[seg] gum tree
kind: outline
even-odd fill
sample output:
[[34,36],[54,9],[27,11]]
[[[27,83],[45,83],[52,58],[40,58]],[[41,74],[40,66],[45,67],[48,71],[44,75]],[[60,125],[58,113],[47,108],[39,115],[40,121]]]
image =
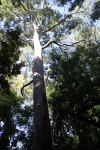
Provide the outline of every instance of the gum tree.
[[[79,9],[74,10],[75,6],[76,6],[74,2],[71,8],[71,4],[69,7],[70,12],[68,12],[68,5],[64,8],[59,7],[59,11],[57,10],[58,6],[57,7],[57,2],[52,1],[50,2],[46,0],[40,1],[42,0],[34,0],[36,1],[28,0],[29,1],[24,0],[20,0],[16,1],[12,0],[11,1],[7,0],[2,0],[1,6],[1,12],[4,13],[6,19],[10,19],[15,26],[21,26],[19,27],[23,29],[23,35],[22,33],[23,38],[26,42],[27,45],[30,45],[33,50],[34,54],[33,55],[33,80],[29,83],[28,84],[23,86],[22,89],[22,93],[24,88],[25,87],[30,84],[33,83],[33,88],[34,114],[33,119],[34,117],[33,132],[33,149],[36,150],[51,150],[52,148],[52,143],[50,129],[50,124],[48,110],[47,100],[45,86],[44,78],[43,61],[43,55],[42,55],[45,49],[49,47],[49,51],[51,49],[52,44],[57,47],[62,51],[79,43],[85,41],[85,39],[81,39],[77,41],[71,42],[68,44],[66,38],[67,40],[68,36],[71,32],[71,30],[82,24],[84,21],[83,17],[86,17],[90,11],[94,2],[94,0],[91,4],[91,8],[86,9],[85,7]],[[70,0],[68,1],[65,2],[71,2]],[[8,16],[9,13],[9,18]]]

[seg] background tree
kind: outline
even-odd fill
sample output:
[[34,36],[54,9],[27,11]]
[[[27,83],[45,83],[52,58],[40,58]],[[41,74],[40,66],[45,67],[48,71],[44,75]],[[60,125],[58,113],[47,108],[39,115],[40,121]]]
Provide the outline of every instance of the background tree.
[[[96,149],[100,148],[98,137],[100,136],[100,125],[98,112],[100,111],[99,109],[100,103],[100,90],[99,92],[100,84],[99,74],[100,66],[100,61],[99,56],[100,58],[99,52],[100,44],[95,42],[92,38],[92,41],[86,42],[76,47],[76,49],[74,52],[68,51],[68,49],[64,51],[64,54],[54,50],[51,53],[51,57],[52,59],[50,67],[50,78],[51,78],[48,82],[48,89],[49,93],[48,94],[51,107],[53,113],[52,114],[52,118],[53,122],[52,125],[53,131],[52,133],[54,142],[58,149],[66,148],[71,149]],[[98,136],[94,137],[97,133],[98,131]],[[82,33],[82,34],[86,32],[87,35],[87,30]],[[71,141],[74,144],[70,144]]]
[[[0,82],[1,90],[2,90],[7,94],[9,91],[9,84],[7,78],[8,77],[10,77],[14,75],[18,75],[20,73],[20,69],[23,65],[23,62],[20,62],[18,63],[20,52],[19,47],[23,45],[23,42],[19,37],[21,33],[21,30],[18,28],[13,29],[9,29],[10,28],[6,25],[5,24],[6,28],[6,30],[1,30],[1,34],[0,51]],[[8,27],[8,30],[7,28]]]
[[[40,126],[35,126],[36,131],[40,131],[40,135],[36,133],[33,139],[36,139],[35,143],[32,145],[36,145],[35,149],[45,149],[46,147],[51,148],[45,145],[48,145],[50,138],[50,136],[45,135],[43,131],[39,130],[43,127],[41,123],[43,123],[42,117],[44,116],[48,119],[44,122],[49,125],[48,114],[46,98],[42,98],[43,91],[45,94],[45,89],[43,75],[43,63],[41,59],[41,50],[48,47],[49,45],[49,51],[53,49],[57,50],[57,55],[60,61],[59,54],[60,54],[65,62],[70,59],[72,65],[68,67],[73,68],[74,64],[71,59],[75,61],[76,65],[78,64],[76,58],[80,59],[80,57],[72,55],[71,54],[72,51],[75,51],[76,47],[72,47],[81,43],[88,43],[87,45],[88,49],[95,44],[91,44],[90,33],[88,34],[86,27],[90,27],[90,31],[95,23],[89,18],[93,14],[91,10],[93,10],[96,1],[92,1],[91,6],[89,1],[76,1],[72,2],[67,0],[66,3],[70,2],[70,6],[66,5],[66,6],[66,10],[64,9],[57,12],[57,2],[55,2],[55,7],[53,7],[54,3],[46,1],[20,1],[22,0],[16,1],[11,1],[3,0],[1,6],[1,13],[5,15],[6,20],[9,19],[11,24],[13,24],[12,27],[18,26],[23,30],[23,34],[20,35],[27,43],[29,45],[33,48],[33,42],[34,44],[34,55],[39,57],[34,59],[34,65],[35,69],[33,71],[33,75],[36,75],[34,79],[38,79],[34,81],[35,93],[34,101],[37,102],[33,105],[36,108],[34,114],[39,116],[34,118],[34,122]],[[61,120],[63,116],[59,115],[59,119],[53,125],[56,129],[55,136],[53,134],[53,138],[56,137],[56,141],[54,140],[55,143],[58,144],[61,138],[66,144],[65,136],[66,132],[64,130],[64,125],[62,130],[62,124]],[[72,125],[66,127],[69,128],[69,137],[68,135],[69,140],[74,139],[73,142],[77,147],[78,137],[76,133],[72,134],[75,130],[73,130]],[[63,74],[61,79],[58,71],[58,74],[53,76],[53,80],[57,78],[56,85],[58,82],[58,91],[57,96],[58,98],[60,92],[59,87],[64,84],[63,79]],[[77,103],[72,103],[74,104],[69,104],[71,111],[67,116],[76,115],[77,117],[76,112],[80,108]],[[61,113],[61,98],[57,106],[53,104],[52,109],[54,105],[55,107],[51,110],[55,110]],[[43,140],[44,145],[42,144],[39,145],[36,137],[39,135],[38,139],[39,138],[44,136],[47,140]],[[99,42],[95,31],[91,39],[94,41]],[[68,89],[71,96],[73,91],[73,86],[69,85]],[[41,108],[39,112],[37,107],[38,101],[36,99],[41,101]],[[84,29],[86,30],[85,35],[80,37],[79,34]],[[85,82],[85,78],[88,79],[88,75],[82,78],[80,82]],[[79,49],[86,49],[86,47],[80,45]],[[39,56],[37,55],[36,50],[40,50]],[[74,69],[71,69],[72,75],[72,77],[74,73]],[[34,33],[34,38],[37,38],[35,44],[35,40],[33,38],[33,31]],[[66,49],[71,53],[66,54]],[[78,95],[77,101],[79,101],[80,94]],[[79,68],[81,69],[82,65],[80,62]],[[52,114],[57,117],[56,112]],[[71,98],[73,102],[74,100],[73,95]],[[38,32],[40,36],[40,42],[38,36]],[[39,83],[43,82],[43,87]],[[85,105],[89,105],[87,101],[86,101]],[[84,95],[87,93],[83,93],[82,102]],[[89,68],[83,65],[83,68]],[[50,44],[54,43],[54,47]],[[40,98],[37,94],[41,94]],[[71,148],[74,148],[74,144],[73,144]],[[53,90],[57,89],[54,86]],[[69,8],[70,13],[67,12]],[[39,48],[36,44],[38,42]],[[4,18],[1,19],[5,22]],[[73,38],[70,37],[74,34]],[[57,72],[58,67],[55,69]],[[59,2],[65,2],[64,0]],[[41,45],[45,45],[42,48]],[[75,55],[80,55],[79,51],[78,54]],[[54,55],[52,59],[55,59]],[[57,110],[56,107],[60,107]],[[73,138],[69,138],[72,135]],[[64,148],[63,146],[67,145],[60,145]],[[32,25],[34,21],[34,26]],[[89,93],[86,94],[90,96]],[[81,93],[81,90],[78,91]],[[40,66],[37,65],[40,64]],[[9,18],[8,16],[9,13]],[[75,37],[76,34],[76,39]],[[57,64],[57,59],[56,62]],[[83,59],[82,62],[83,64]],[[54,84],[55,86],[55,81]],[[94,86],[93,89],[94,91]],[[70,80],[70,76],[69,77]]]
[[11,135],[15,133],[15,128],[12,113],[13,115],[12,109],[13,111],[13,108],[17,102],[18,100],[11,91],[10,88],[9,77],[10,79],[13,75],[16,76],[20,73],[20,71],[21,67],[25,64],[22,62],[18,62],[20,53],[19,47],[20,47],[24,44],[20,37],[19,37],[21,33],[21,29],[17,27],[13,29],[11,29],[9,28],[9,24],[10,23],[6,22],[4,30],[3,27],[0,31],[0,35],[1,39],[0,44],[0,129],[0,149],[8,149],[10,139]]

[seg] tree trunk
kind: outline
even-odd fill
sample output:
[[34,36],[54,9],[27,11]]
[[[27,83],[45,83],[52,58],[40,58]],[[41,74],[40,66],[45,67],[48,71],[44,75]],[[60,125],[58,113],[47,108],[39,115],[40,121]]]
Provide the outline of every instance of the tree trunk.
[[33,128],[33,150],[52,150],[52,143],[50,129],[50,123],[49,119],[48,108],[46,94],[44,79],[43,66],[43,61],[41,55],[41,51],[42,49],[39,41],[39,37],[36,28],[34,28],[34,60],[33,75],[34,79],[33,86],[34,88],[33,93],[34,107]]

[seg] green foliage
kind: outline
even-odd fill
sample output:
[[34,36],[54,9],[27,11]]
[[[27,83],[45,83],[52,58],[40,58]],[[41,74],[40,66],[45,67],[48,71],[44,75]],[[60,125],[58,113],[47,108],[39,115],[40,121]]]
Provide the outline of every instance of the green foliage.
[[77,6],[81,7],[84,1],[85,0],[73,0],[75,1],[69,0],[56,0],[58,3],[58,5],[62,5],[62,6],[68,3],[69,1],[70,5],[70,10],[69,8],[70,11],[74,10],[76,6]]
[[2,121],[3,125],[4,124],[1,128],[2,137],[1,135],[0,138],[0,149],[6,149],[7,147],[8,145],[9,147],[9,140],[12,134],[13,135],[15,133],[15,129],[13,117],[13,110],[16,105],[17,104],[19,100],[13,93],[9,95],[2,95],[2,93],[1,91],[0,98],[0,125]]
[[15,0],[11,0],[12,4],[16,7],[18,7],[22,4],[20,3],[24,1],[22,0],[16,0],[18,1]]
[[100,1],[98,0],[95,4],[93,12],[91,16],[93,20],[94,21],[100,18]]
[[84,1],[85,0],[75,0],[72,4],[70,10],[70,11],[74,10],[76,6],[77,6],[81,7]]
[[7,29],[2,37],[1,41],[0,42],[0,83],[2,90],[6,91],[5,92],[9,91],[9,84],[7,78],[7,77],[11,77],[13,75],[18,75],[20,73],[20,69],[23,65],[23,62],[20,62],[18,63],[19,58],[20,54],[20,53],[19,47],[24,45],[22,41],[19,37],[21,33],[21,30],[18,28],[15,29]]
[[58,5],[64,5],[68,2],[71,2],[73,0],[56,0],[58,3]]
[[[100,135],[100,131],[99,122],[100,117],[98,114],[100,113],[100,109],[96,110],[98,109],[100,105],[100,101],[99,103],[100,98],[98,92],[99,87],[100,89],[100,77],[99,79],[100,69],[99,50],[100,46],[99,44],[89,43],[85,44],[85,46],[79,45],[81,46],[78,46],[75,52],[69,54],[69,53],[65,52],[67,57],[67,58],[64,59],[63,55],[53,51],[51,54],[52,58],[51,64],[50,69],[51,67],[51,83],[48,88],[49,89],[47,90],[52,89],[50,95],[49,94],[51,108],[52,110],[52,119],[53,121],[52,126],[53,130],[52,131],[54,143],[55,143],[62,148],[64,144],[65,145],[65,149],[69,147],[69,149],[93,149],[100,148],[99,141],[98,139]],[[96,136],[97,132],[99,134]]]
[[[90,150],[94,150],[100,149],[99,138],[100,140],[100,126],[99,128],[100,120],[100,105],[99,101],[100,99],[98,91],[100,91],[100,61],[99,57],[100,53],[99,51],[100,45],[99,43],[95,43],[94,40],[91,42],[84,42],[83,45],[78,46],[73,52],[67,48],[60,53],[59,49],[55,50],[55,45],[54,47],[54,51],[51,53],[50,78],[47,89],[47,95],[49,100],[49,104],[51,115],[51,120],[52,134],[54,146],[54,149],[61,150],[83,150],[85,149]],[[40,36],[42,44],[45,44],[51,37],[55,38],[60,39],[62,35],[67,36],[71,33],[74,28],[75,31],[74,34],[82,30],[81,34],[82,38],[88,40],[93,37],[90,26],[83,29],[76,30],[77,25],[82,23],[81,17],[74,17],[74,15],[70,16],[60,24],[48,32],[49,33],[44,32],[60,21],[65,16],[52,8],[46,0],[44,6],[41,6],[41,1],[37,0],[33,1],[31,0],[25,1],[27,0],[2,0],[2,5],[0,5],[0,14],[1,20],[5,22],[4,27],[0,32],[0,92],[1,90],[0,99],[0,129],[2,133],[0,136],[0,145],[2,150],[7,148],[11,141],[11,145],[10,149],[12,149],[12,146],[17,147],[17,142],[20,141],[23,143],[22,149],[27,149],[32,150],[32,106],[26,106],[21,98],[16,97],[16,95],[9,91],[9,77],[15,76],[20,73],[20,69],[23,65],[23,63],[19,61],[20,52],[19,48],[24,45],[23,41],[21,38],[21,32],[25,36],[29,38],[33,36],[33,27],[30,23],[30,18],[37,24],[41,23],[39,31]],[[57,5],[63,6],[70,2],[70,7],[69,11],[74,11],[77,5],[81,9],[84,0],[76,0],[72,2],[72,0],[59,0]],[[99,18],[99,0],[95,5],[94,11],[91,16],[94,21]],[[2,127],[1,125],[3,121],[4,125]],[[86,21],[89,23],[90,20]],[[57,42],[61,43],[59,40]],[[70,53],[67,52],[68,49]],[[87,13],[88,19],[89,17]]]
[[5,94],[7,95],[3,95],[2,91],[0,94],[0,109],[1,107],[0,112],[0,119],[6,120],[4,119],[8,116],[6,115],[12,112],[11,111],[10,109],[12,109],[13,111],[13,109],[16,105],[18,103],[20,103],[18,102],[22,100],[21,99],[17,97],[16,96],[14,93],[12,93],[9,95]]
[[[1,131],[2,135],[0,135],[0,149],[10,149],[14,146],[15,147],[17,147],[17,143],[18,141],[22,142],[23,146],[23,148],[27,148],[27,147],[31,150],[32,144],[32,107],[30,106],[25,106],[23,99],[19,97],[17,97],[15,93],[11,93],[8,95],[3,95],[3,94],[1,91],[0,98],[0,133]],[[1,123],[3,123],[3,126],[1,126]],[[24,130],[24,127],[26,132],[25,134]],[[11,147],[9,144],[11,141]]]

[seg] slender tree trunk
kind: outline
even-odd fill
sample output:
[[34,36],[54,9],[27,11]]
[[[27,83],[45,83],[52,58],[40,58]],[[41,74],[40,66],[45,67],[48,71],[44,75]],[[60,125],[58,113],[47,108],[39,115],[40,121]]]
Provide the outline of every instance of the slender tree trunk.
[[34,109],[33,127],[33,150],[52,150],[52,143],[50,129],[50,123],[49,119],[48,108],[46,94],[44,79],[43,66],[43,62],[41,54],[42,48],[39,41],[39,37],[36,29],[34,26],[34,63],[33,72],[34,80],[33,85],[34,89],[33,91]]

